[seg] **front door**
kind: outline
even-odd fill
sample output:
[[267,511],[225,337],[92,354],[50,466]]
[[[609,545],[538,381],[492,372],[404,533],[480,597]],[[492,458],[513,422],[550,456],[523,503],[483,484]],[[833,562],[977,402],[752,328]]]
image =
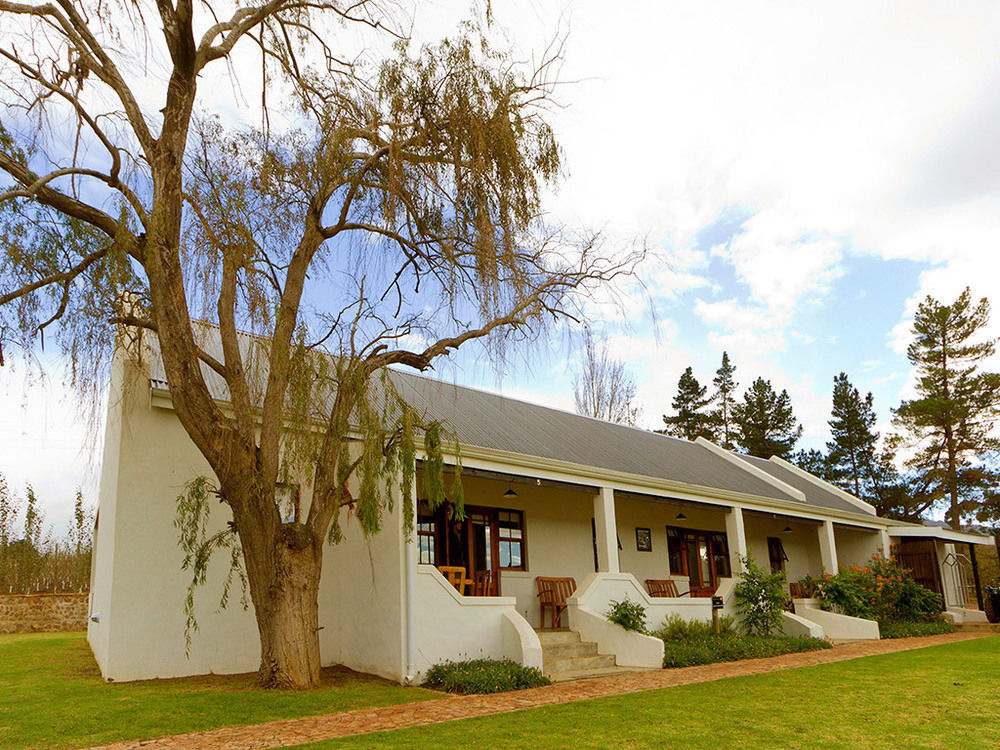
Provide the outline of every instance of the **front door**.
[[468,537],[468,575],[471,580],[476,580],[476,573],[490,571],[490,585],[486,595],[499,595],[499,557],[495,535],[492,531],[496,526],[495,519],[496,509],[466,506]]
[[685,534],[690,592],[690,597],[709,597],[713,595],[717,587],[717,575],[711,547],[711,534],[704,532],[689,532]]

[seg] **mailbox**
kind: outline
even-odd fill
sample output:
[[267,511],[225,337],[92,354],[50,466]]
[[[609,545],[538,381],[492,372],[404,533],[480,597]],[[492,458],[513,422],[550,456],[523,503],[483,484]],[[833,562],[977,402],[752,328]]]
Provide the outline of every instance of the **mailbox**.
[[724,608],[723,599],[721,596],[712,596],[712,606],[713,610],[718,610]]

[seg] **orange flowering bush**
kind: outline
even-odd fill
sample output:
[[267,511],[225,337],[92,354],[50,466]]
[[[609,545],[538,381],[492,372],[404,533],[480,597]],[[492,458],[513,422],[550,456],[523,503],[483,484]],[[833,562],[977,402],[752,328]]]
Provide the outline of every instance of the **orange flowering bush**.
[[887,558],[877,552],[865,566],[855,565],[834,575],[825,575],[815,582],[816,594],[824,608],[858,617],[875,620],[882,624],[905,622],[932,622],[940,619],[942,607],[942,597],[914,581],[909,570],[902,568],[893,557]]

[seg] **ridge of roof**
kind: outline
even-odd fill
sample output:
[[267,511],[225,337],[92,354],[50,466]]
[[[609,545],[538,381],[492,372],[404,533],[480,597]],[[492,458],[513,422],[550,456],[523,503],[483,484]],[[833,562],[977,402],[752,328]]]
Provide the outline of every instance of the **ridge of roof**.
[[695,441],[700,445],[733,463],[738,463],[741,467],[780,489],[800,502],[807,503],[807,498],[804,492],[784,482],[749,462],[744,460],[744,456],[728,451],[703,437],[699,437]]
[[778,456],[771,456],[769,460],[779,466],[794,473],[824,490],[829,492],[855,505],[865,512],[877,515],[875,507],[869,503],[843,490],[830,482],[815,475]]

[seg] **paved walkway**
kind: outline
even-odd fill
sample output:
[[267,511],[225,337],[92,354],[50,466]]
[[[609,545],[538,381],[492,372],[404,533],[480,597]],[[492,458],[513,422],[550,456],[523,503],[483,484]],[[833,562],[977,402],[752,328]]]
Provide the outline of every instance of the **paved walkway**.
[[960,632],[937,636],[844,644],[831,649],[766,658],[682,668],[644,671],[559,683],[544,687],[483,696],[451,696],[408,704],[388,706],[271,722],[257,725],[221,729],[149,740],[127,742],[103,746],[92,750],[244,750],[293,746],[325,739],[398,729],[608,696],[802,667],[985,637],[995,633]]

